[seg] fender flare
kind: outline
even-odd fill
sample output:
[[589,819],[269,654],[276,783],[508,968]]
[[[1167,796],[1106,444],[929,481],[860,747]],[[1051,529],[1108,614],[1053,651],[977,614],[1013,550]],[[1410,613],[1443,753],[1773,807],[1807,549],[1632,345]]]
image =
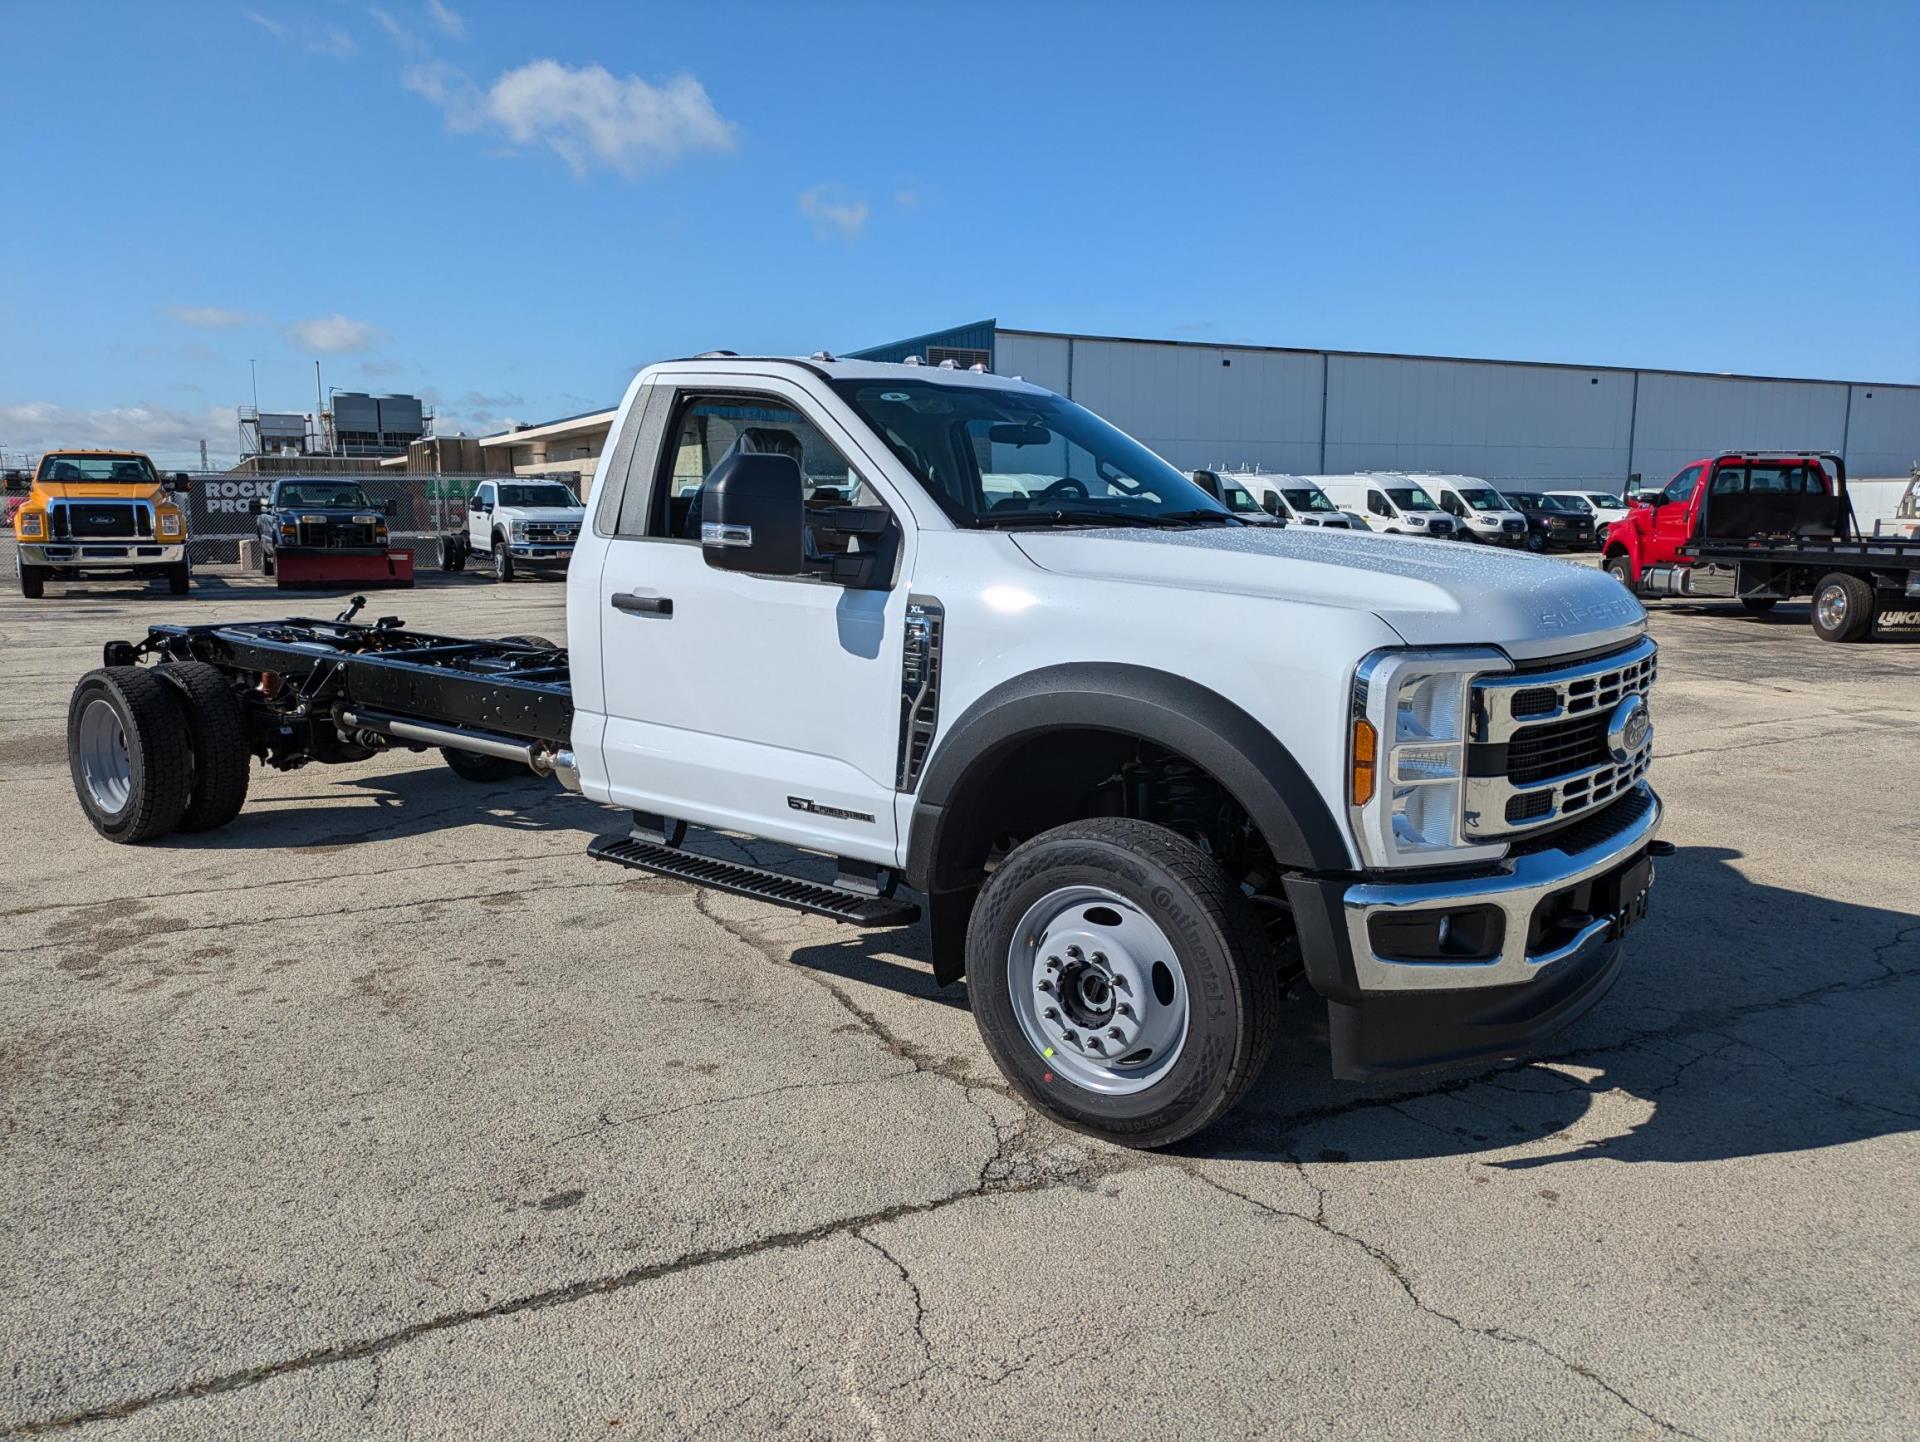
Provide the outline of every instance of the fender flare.
[[978,880],[936,873],[945,829],[980,778],[1019,744],[1053,730],[1089,729],[1135,736],[1183,755],[1212,774],[1246,810],[1281,866],[1300,871],[1347,871],[1355,866],[1343,830],[1300,764],[1274,733],[1229,699],[1189,679],[1152,668],[1120,663],[1072,663],[1039,669],[1003,683],[980,697],[947,729],[926,766],[915,801],[906,870],[910,883],[928,894],[971,888]]

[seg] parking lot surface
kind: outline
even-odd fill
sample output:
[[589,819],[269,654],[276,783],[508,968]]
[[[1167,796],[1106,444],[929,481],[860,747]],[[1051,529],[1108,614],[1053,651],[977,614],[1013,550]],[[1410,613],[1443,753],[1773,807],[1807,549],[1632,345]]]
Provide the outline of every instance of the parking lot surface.
[[[247,811],[222,832],[121,849],[96,838],[72,798],[63,737],[68,690],[111,638],[138,638],[148,621],[332,613],[340,602],[203,574],[188,601],[111,584],[0,599],[0,775],[10,802],[1,930],[0,1431],[143,1436],[631,1435],[904,1438],[1064,1436],[1895,1438],[1920,1431],[1920,1144],[1920,642],[1823,645],[1796,604],[1760,621],[1731,606],[1658,604],[1657,784],[1676,845],[1613,995],[1537,1059],[1398,1085],[1331,1082],[1314,1004],[1301,997],[1264,1081],[1228,1122],[1170,1154],[1128,1153],[1052,1128],[1007,1095],[976,1037],[961,989],[934,989],[921,932],[869,933],[589,862],[584,845],[621,818],[540,780],[465,784],[431,753],[256,777]],[[565,635],[561,586],[435,575],[368,608],[451,633]]]

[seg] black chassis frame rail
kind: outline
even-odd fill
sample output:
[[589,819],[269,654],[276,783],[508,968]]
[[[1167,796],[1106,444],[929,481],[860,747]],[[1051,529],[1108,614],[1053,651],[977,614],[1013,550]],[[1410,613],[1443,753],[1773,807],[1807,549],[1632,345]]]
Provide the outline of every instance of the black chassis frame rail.
[[143,644],[110,643],[106,649],[107,664],[131,663],[144,654],[176,661],[199,660],[255,681],[264,676],[276,677],[275,691],[308,718],[329,711],[377,712],[437,726],[542,744],[556,751],[569,747],[573,710],[566,650],[516,641],[464,639],[408,630],[394,617],[370,625],[295,617],[280,620],[151,627]]

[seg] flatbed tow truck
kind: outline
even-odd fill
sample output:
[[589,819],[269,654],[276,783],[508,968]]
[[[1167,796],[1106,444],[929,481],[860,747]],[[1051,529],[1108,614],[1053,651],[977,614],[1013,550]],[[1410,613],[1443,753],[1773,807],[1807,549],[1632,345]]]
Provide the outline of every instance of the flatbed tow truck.
[[[114,641],[73,692],[67,728],[74,790],[95,830],[116,843],[219,827],[242,809],[254,760],[281,770],[436,747],[463,778],[546,775],[631,818],[588,848],[596,859],[874,928],[927,919],[936,980],[962,977],[986,1048],[1020,1095],[1063,1123],[1130,1146],[1165,1146],[1208,1125],[1244,1096],[1279,1038],[1283,989],[1299,978],[1326,1000],[1335,1072],[1369,1078],[1521,1053],[1599,1001],[1623,969],[1623,935],[1647,913],[1662,806],[1648,783],[1656,654],[1641,606],[1607,576],[1536,558],[1303,528],[1245,525],[1185,476],[1075,403],[1015,379],[918,365],[715,354],[648,368],[630,386],[566,580],[570,649],[533,637],[464,639],[342,616],[153,626],[142,641]],[[690,826],[762,837],[832,861],[834,882],[704,856],[685,845]]]
[[1811,596],[1810,623],[1819,638],[1839,642],[1863,642],[1879,629],[1920,628],[1920,538],[1863,535],[1848,495],[1844,459],[1833,451],[1726,451],[1684,466],[1664,489],[1644,497],[1610,527],[1602,565],[1639,596],[1738,599],[1751,614],[1767,614],[1782,600]]

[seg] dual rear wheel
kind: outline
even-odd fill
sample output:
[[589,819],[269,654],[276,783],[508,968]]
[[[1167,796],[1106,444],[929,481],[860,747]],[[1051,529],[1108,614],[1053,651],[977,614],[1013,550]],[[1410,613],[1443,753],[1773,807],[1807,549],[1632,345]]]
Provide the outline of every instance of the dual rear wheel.
[[224,825],[240,812],[248,791],[251,757],[242,704],[218,668],[192,661],[155,667],[111,666],[88,673],[75,688],[68,711],[68,752],[74,789],[90,822],[102,836],[119,843],[141,843],[177,831],[201,832]]

